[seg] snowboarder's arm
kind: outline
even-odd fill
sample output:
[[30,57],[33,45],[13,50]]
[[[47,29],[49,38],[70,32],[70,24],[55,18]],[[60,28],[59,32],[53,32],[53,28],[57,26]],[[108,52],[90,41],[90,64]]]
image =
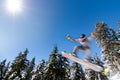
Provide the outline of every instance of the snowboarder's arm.
[[96,37],[94,36],[96,36],[94,32],[90,34],[92,35],[89,37],[88,38],[89,42],[90,41],[94,38]]
[[75,38],[74,40],[69,34],[65,37],[69,40],[75,42],[77,42]]

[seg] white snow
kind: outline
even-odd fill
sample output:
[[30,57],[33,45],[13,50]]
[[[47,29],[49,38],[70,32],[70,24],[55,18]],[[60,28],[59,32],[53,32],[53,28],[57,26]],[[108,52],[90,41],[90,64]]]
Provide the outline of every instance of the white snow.
[[110,77],[110,80],[120,80],[120,73],[115,74],[114,76]]

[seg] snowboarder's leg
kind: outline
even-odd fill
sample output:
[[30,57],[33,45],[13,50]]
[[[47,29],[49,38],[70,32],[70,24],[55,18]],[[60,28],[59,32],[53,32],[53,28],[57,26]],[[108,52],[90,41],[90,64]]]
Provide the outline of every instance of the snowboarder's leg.
[[85,52],[86,53],[85,56],[85,60],[90,61],[90,57],[91,51],[90,49],[86,49]]
[[72,55],[77,57],[77,51],[80,50],[85,52],[86,53],[85,56],[86,61],[90,61],[90,54],[91,52],[90,47],[86,46],[81,46],[83,45],[79,46],[75,46],[73,50]]
[[80,50],[84,50],[83,46],[75,46],[72,52],[72,55],[77,57],[77,51]]

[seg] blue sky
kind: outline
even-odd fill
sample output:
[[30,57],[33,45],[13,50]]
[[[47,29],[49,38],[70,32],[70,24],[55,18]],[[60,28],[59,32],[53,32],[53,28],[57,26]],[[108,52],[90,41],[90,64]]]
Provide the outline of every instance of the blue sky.
[[[36,62],[38,62],[42,59],[44,59],[48,60],[50,54],[55,44],[59,45],[58,46],[59,54],[62,50],[63,51],[71,52],[73,48],[75,45],[79,45],[79,43],[74,43],[67,40],[66,40],[65,36],[66,34],[70,34],[73,38],[77,38],[83,33],[89,36],[92,31],[93,33],[95,26],[96,22],[100,22],[102,21],[106,22],[109,26],[115,28],[113,29],[117,29],[117,21],[120,20],[120,1],[118,0],[23,0],[23,11],[20,13],[13,16],[5,10],[5,0],[0,0],[0,60],[6,59],[9,61],[14,60],[14,58],[19,54],[17,53],[24,51],[27,47],[29,51],[28,58],[29,59],[30,59],[34,57],[36,58]],[[95,40],[93,40],[91,44],[92,50],[92,54],[94,57],[95,53],[94,55],[95,52],[99,53],[99,57],[101,55],[100,52],[100,48],[97,47]],[[82,53],[79,52],[79,57],[83,57]]]

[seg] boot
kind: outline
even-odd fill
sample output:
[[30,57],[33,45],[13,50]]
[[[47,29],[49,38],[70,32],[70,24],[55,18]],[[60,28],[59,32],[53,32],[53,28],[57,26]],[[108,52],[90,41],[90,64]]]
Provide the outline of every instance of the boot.
[[72,52],[71,55],[75,57],[78,57],[76,53],[74,52]]

